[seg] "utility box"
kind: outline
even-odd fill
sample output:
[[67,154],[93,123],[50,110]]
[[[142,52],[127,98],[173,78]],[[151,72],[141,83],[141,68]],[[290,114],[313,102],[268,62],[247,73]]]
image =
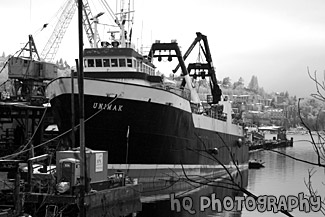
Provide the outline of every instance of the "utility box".
[[61,159],[59,162],[59,169],[57,172],[57,178],[58,182],[68,182],[72,185],[70,186],[76,186],[80,180],[80,162],[78,159],[72,158],[64,158],[66,159]]
[[[90,184],[91,183],[99,182],[107,180],[108,172],[107,168],[108,160],[108,155],[107,151],[102,151],[87,149],[86,152],[87,175],[90,180]],[[60,161],[63,159],[67,159],[72,158],[80,160],[80,150],[70,150],[66,151],[60,151],[56,152],[56,167],[61,169],[60,165]],[[58,174],[61,171],[57,171]],[[80,163],[81,165],[81,160]]]

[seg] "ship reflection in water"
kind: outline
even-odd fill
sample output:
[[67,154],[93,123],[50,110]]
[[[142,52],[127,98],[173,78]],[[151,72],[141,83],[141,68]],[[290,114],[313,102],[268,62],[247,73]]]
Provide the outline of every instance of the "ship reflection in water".
[[[241,211],[234,210],[232,211],[219,210],[220,207],[217,204],[217,200],[223,201],[223,198],[228,197],[234,198],[240,196],[244,196],[244,194],[240,191],[233,189],[231,185],[225,184],[230,182],[227,180],[221,180],[210,184],[202,186],[193,191],[187,193],[179,194],[175,194],[171,193],[169,199],[157,200],[153,202],[147,203],[142,203],[142,211],[136,215],[142,217],[150,217],[154,216],[161,217],[185,217],[189,216],[193,217],[216,216],[224,216],[241,217]],[[236,182],[240,182],[242,187],[246,188],[248,183],[248,170],[241,171],[241,175],[235,176]],[[211,206],[214,202],[215,207]],[[199,210],[204,208],[204,211]],[[209,202],[211,205],[207,206]]]

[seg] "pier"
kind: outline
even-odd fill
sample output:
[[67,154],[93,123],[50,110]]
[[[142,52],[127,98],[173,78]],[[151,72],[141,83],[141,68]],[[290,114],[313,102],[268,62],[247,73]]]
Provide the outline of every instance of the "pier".
[[[72,161],[68,158],[61,160],[61,168],[47,170],[50,166],[41,163],[46,162],[49,156],[45,154],[27,160],[27,164],[22,160],[0,160],[0,170],[1,174],[7,173],[7,177],[1,176],[2,182],[6,184],[1,188],[0,197],[0,216],[17,216],[27,214],[34,216],[80,216],[81,212],[85,216],[104,216],[108,215],[117,216],[124,216],[141,211],[142,207],[140,199],[142,188],[142,184],[126,183],[126,178],[123,173],[116,173],[114,177],[105,177],[95,182],[89,182],[89,187],[91,190],[83,195],[81,194],[82,188],[79,181],[80,170],[76,169],[68,171],[69,169],[80,168],[77,160],[73,162],[78,164],[71,163]],[[78,205],[82,199],[84,203],[83,211]],[[90,166],[97,166],[89,162],[88,170],[96,170]],[[107,166],[104,166],[103,171],[107,170]],[[90,180],[96,178],[91,176]],[[104,172],[101,174],[108,174]]]
[[289,139],[291,140],[284,139],[286,140],[275,140],[277,139],[271,140],[263,140],[261,143],[253,144],[249,146],[249,151],[262,150],[273,149],[277,148],[292,147],[293,145],[293,138]]

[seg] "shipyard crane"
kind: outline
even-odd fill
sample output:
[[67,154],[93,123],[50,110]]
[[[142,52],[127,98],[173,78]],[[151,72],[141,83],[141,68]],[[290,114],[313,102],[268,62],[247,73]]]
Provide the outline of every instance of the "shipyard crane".
[[52,62],[58,50],[60,44],[69,25],[71,21],[76,9],[75,4],[73,0],[69,0],[64,8],[62,13],[58,21],[52,34],[46,44],[41,54],[41,56],[45,61]]
[[[46,44],[41,54],[42,59],[46,61],[52,62],[54,59],[59,47],[61,42],[70,23],[76,10],[77,2],[76,0],[68,0],[65,5],[63,10],[52,34]],[[94,17],[93,16],[91,11],[87,0],[83,0],[83,19],[84,29],[91,47],[94,47],[100,40],[99,36],[97,32],[95,33],[93,29],[93,25],[95,25],[95,19],[90,19]]]
[[[94,19],[94,17],[89,6],[88,0],[83,0],[83,21],[84,29],[86,33],[87,37],[91,47],[97,47],[97,45],[100,40],[100,39],[99,35],[97,31],[94,32],[94,27],[98,21],[97,19]],[[77,4],[77,0],[75,0],[76,2],[76,6]]]
[[[53,61],[58,50],[61,42],[70,23],[75,13],[77,6],[77,0],[67,0],[63,10],[52,34],[43,50],[41,54],[42,59],[49,62],[53,62]],[[96,26],[98,22],[98,17],[104,13],[100,13],[94,17],[89,6],[88,0],[83,0],[83,23],[84,29],[91,47],[96,47],[100,41],[100,38]],[[126,20],[126,13],[131,13],[134,11],[124,12],[123,11],[120,13],[121,17],[121,22],[117,17],[105,0],[101,0],[102,5],[105,7],[108,13],[120,29],[124,32],[124,23]],[[126,36],[122,34],[121,39],[122,45],[124,45]],[[130,33],[129,33],[131,38],[131,31]]]

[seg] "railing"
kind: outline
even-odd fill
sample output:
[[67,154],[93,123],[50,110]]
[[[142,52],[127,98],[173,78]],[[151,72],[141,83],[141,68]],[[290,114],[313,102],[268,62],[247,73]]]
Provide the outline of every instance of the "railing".
[[174,93],[180,96],[185,99],[190,101],[191,97],[191,95],[189,89],[184,88],[182,89],[170,86],[165,86],[165,89],[170,92]]

